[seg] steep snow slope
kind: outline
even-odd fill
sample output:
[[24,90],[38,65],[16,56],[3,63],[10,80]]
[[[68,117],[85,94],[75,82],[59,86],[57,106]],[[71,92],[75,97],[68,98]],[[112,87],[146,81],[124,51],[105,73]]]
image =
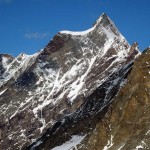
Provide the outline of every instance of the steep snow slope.
[[[99,97],[98,102],[94,104],[95,113],[105,107],[113,97],[114,95],[110,93],[115,85],[117,86],[117,91],[125,76],[128,71],[128,68],[124,70],[123,78],[116,74],[130,62],[134,60],[135,56],[139,54],[136,43],[131,47],[126,40],[117,29],[114,24],[106,14],[103,14],[96,22],[92,29],[82,32],[62,31],[58,33],[48,45],[42,50],[40,52],[30,56],[22,54],[15,58],[8,64],[6,59],[2,59],[1,63],[4,69],[0,77],[0,95],[1,93],[0,102],[0,114],[1,118],[0,123],[1,135],[0,148],[5,149],[21,149],[36,141],[36,139],[43,135],[46,131],[56,123],[63,120],[65,116],[72,114],[84,106],[82,113],[88,111],[89,103],[86,104],[86,98],[90,96],[97,89],[107,83],[108,84],[105,88],[104,92]],[[100,101],[105,102],[101,107],[98,105]],[[108,96],[111,98],[103,97],[104,94],[113,96]]]

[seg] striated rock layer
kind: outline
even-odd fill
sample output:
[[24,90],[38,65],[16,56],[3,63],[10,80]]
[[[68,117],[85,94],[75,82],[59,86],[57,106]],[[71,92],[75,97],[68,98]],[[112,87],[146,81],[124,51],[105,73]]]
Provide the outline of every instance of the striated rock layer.
[[102,14],[102,15],[91,29],[81,32],[62,31],[55,35],[54,37],[43,50],[33,55],[20,54],[16,59],[8,55],[0,55],[0,68],[2,68],[0,72],[0,149],[4,150],[37,149],[43,149],[48,150],[60,145],[68,140],[72,138],[76,141],[76,144],[82,141],[86,136],[94,127],[98,121],[102,119],[107,111],[112,100],[125,81],[131,69],[133,60],[139,55],[139,53],[136,42],[131,47],[126,40],[121,34],[111,20],[106,14]]

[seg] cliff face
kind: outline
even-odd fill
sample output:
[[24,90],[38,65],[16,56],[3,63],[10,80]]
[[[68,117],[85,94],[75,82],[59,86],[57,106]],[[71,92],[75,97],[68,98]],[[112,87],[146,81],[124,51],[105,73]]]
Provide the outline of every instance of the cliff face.
[[61,144],[72,137],[81,140],[89,131],[89,130],[94,128],[98,121],[102,119],[107,111],[112,100],[126,79],[132,67],[132,63],[139,53],[136,42],[131,47],[126,40],[121,34],[109,17],[104,13],[96,22],[94,26],[90,29],[82,32],[63,31],[58,33],[54,37],[43,50],[33,55],[29,55],[21,54],[16,58],[4,55],[0,55],[0,67],[2,68],[0,74],[0,149],[6,150],[31,149],[44,149],[48,150]]
[[108,150],[114,150],[118,149],[122,150],[137,149],[150,149],[150,79],[150,49],[147,49],[134,63],[134,65],[130,75],[129,74],[128,79],[126,85],[122,87],[118,94],[113,101],[107,113],[101,122],[97,123],[96,127],[87,137],[83,143],[84,146],[80,149],[86,150],[84,149],[101,150],[101,149]]

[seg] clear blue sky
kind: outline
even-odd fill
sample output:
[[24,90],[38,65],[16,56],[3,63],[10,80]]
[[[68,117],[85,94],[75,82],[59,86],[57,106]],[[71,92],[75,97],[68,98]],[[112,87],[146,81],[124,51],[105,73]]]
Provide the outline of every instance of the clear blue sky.
[[15,56],[22,52],[29,54],[33,54],[45,46],[49,41],[58,31],[65,30],[72,30],[74,31],[85,30],[91,27],[97,18],[104,12],[114,21],[116,25],[129,42],[131,45],[134,41],[138,41],[141,51],[150,45],[150,0],[0,0],[0,53],[8,53]]

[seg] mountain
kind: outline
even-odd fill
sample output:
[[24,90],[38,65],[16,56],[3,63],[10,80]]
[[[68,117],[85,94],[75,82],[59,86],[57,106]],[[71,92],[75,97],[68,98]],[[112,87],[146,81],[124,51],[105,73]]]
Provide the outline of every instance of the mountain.
[[140,53],[138,49],[138,44],[134,43],[131,47],[118,30],[113,22],[106,14],[102,14],[91,29],[82,32],[62,31],[56,34],[43,50],[33,55],[20,54],[18,57],[14,58],[5,54],[0,55],[0,129],[0,149],[4,150],[37,149],[43,149],[47,150],[51,149],[56,150],[58,146],[70,140],[74,141],[73,146],[77,145],[79,143],[95,128],[96,124],[102,120],[109,109],[110,105],[120,89],[126,82],[127,77],[132,68],[133,62]]

